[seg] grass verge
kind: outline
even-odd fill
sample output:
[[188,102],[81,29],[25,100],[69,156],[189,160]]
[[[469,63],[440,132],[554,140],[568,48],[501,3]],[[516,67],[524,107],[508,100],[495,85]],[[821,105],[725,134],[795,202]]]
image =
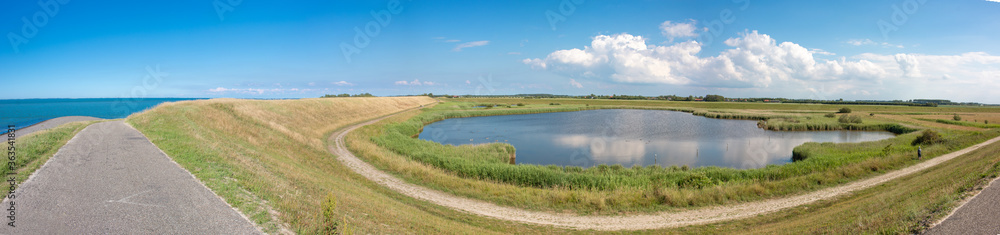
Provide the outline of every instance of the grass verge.
[[[57,127],[32,133],[23,137],[16,137],[15,144],[15,149],[17,157],[15,163],[17,167],[15,170],[17,182],[23,182],[53,156],[56,152],[79,132],[89,125],[98,121],[88,121],[84,122],[73,122],[64,124]],[[0,174],[7,175],[10,171],[9,167],[3,167]]]

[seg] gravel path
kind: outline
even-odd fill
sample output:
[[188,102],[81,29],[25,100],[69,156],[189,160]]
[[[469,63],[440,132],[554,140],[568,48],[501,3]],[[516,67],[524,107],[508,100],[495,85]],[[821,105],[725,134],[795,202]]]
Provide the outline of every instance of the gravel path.
[[985,188],[978,194],[957,209],[943,221],[939,224],[928,230],[925,234],[1000,234],[1000,186],[995,179]]
[[[92,124],[78,133],[26,181],[19,185],[16,192],[16,227],[7,226],[8,218],[4,218],[5,225],[0,226],[0,234],[257,234],[262,233],[252,223],[173,161],[138,131],[119,120]],[[3,204],[5,209],[10,202],[5,200]]]
[[652,214],[620,216],[585,216],[569,214],[532,211],[501,206],[478,200],[461,197],[420,186],[411,184],[386,173],[359,159],[346,149],[343,136],[357,128],[374,123],[385,118],[383,117],[345,128],[332,134],[330,138],[336,143],[328,148],[336,155],[337,159],[354,171],[379,184],[408,196],[457,210],[482,216],[504,220],[574,229],[611,230],[638,230],[677,227],[717,222],[751,217],[839,196],[870,187],[923,170],[1000,140],[1000,137],[951,153],[927,160],[912,166],[867,179],[852,182],[844,185],[793,196],[725,206],[720,206],[676,212],[664,212]]

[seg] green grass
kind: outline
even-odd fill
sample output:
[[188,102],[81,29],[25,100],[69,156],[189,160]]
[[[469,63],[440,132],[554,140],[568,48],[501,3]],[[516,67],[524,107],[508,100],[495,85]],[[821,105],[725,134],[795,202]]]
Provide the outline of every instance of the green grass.
[[[17,182],[22,183],[33,173],[37,170],[77,133],[89,125],[97,121],[89,121],[87,122],[74,122],[61,125],[57,127],[32,133],[22,137],[18,136],[15,141],[15,149],[17,157],[15,163],[17,167],[15,171],[16,173]],[[7,167],[3,167],[0,174],[7,175],[11,170]],[[6,134],[4,139],[6,140]]]
[[[916,147],[910,145],[917,133],[907,134],[881,141],[858,143],[808,143],[795,149],[794,153],[799,161],[783,165],[747,170],[713,167],[705,167],[688,170],[678,168],[605,166],[601,165],[590,168],[508,164],[513,146],[497,143],[474,146],[447,146],[434,142],[412,138],[420,132],[423,125],[448,118],[563,111],[604,108],[622,108],[623,106],[577,106],[543,109],[507,109],[467,110],[474,104],[448,102],[408,119],[365,127],[367,135],[348,137],[367,139],[376,145],[413,162],[403,163],[376,159],[381,156],[358,154],[383,169],[398,173],[402,178],[437,189],[510,206],[543,210],[568,210],[580,213],[614,213],[634,211],[655,211],[681,207],[716,205],[748,201],[793,194],[843,183],[913,164]],[[865,118],[864,124],[838,123],[836,119],[813,115],[788,117],[720,110],[700,112],[687,109],[663,107],[625,107],[632,108],[661,109],[688,111],[701,116],[752,119],[770,116],[767,123],[784,123],[786,119],[803,120],[798,124],[831,123],[840,129],[865,130],[893,130],[899,133],[908,133],[916,129]],[[936,156],[977,143],[1000,134],[996,131],[979,132],[945,131],[946,144],[923,147],[926,156]],[[425,169],[415,164],[427,165],[430,169]],[[428,171],[439,171],[435,175]]]
[[[920,233],[932,223],[942,218],[958,205],[959,201],[970,196],[973,191],[980,189],[997,177],[1000,170],[1000,143],[994,143],[923,171],[913,174],[833,200],[827,200],[748,219],[705,225],[671,229],[668,233],[724,233],[785,234],[824,233],[841,234],[911,234]],[[651,230],[643,233],[660,233],[664,230]]]
[[[329,102],[297,101],[250,101],[228,105],[213,105],[216,100],[167,105],[129,118],[129,122],[149,137],[161,148],[228,202],[252,217],[257,204],[253,198],[261,199],[280,213],[270,224],[287,223],[296,233],[323,233],[324,212],[334,217],[339,229],[358,233],[479,234],[591,234],[599,232],[567,230],[545,226],[528,225],[470,215],[408,197],[382,187],[350,171],[325,152],[325,146],[315,147],[314,141],[324,142],[327,134],[345,125],[378,116],[378,112],[367,112],[387,105],[375,103],[352,105],[352,97]],[[981,186],[1000,171],[1000,142],[954,159],[933,168],[846,196],[746,219],[705,225],[640,231],[624,231],[611,233],[666,234],[681,233],[775,233],[790,234],[813,233],[912,233],[921,229],[930,221],[943,216],[973,189]],[[466,190],[478,190],[516,202],[538,200],[532,194],[547,195],[542,200],[574,200],[612,207],[612,203],[622,202],[562,189],[543,189],[460,178],[373,144],[370,137],[380,133],[387,124],[404,122],[420,112],[414,111],[386,120],[370,128],[362,128],[350,133],[347,143],[352,152],[410,182],[424,184],[443,191],[464,195]],[[525,108],[549,107],[548,101],[518,100],[505,103],[530,103]],[[438,187],[434,182],[423,182],[419,175],[452,179]],[[883,149],[883,145],[842,147],[844,151]],[[335,213],[323,209],[324,201],[335,197]],[[694,191],[679,191],[681,196],[714,196]],[[551,107],[587,106],[559,99],[563,105]],[[905,144],[892,147],[901,154],[909,152]],[[610,196],[629,196],[627,192],[611,191]],[[817,173],[810,173],[797,178],[813,180]],[[963,132],[944,133],[958,139]],[[248,198],[245,204],[233,203],[242,197]],[[477,151],[488,148],[465,146]],[[987,130],[983,135],[995,134]]]
[[996,128],[1000,128],[1000,124],[989,124],[973,122],[965,121],[960,121],[941,119],[934,119],[916,118],[919,120],[927,121],[931,121],[946,124],[957,125],[964,126],[982,128],[987,129]]

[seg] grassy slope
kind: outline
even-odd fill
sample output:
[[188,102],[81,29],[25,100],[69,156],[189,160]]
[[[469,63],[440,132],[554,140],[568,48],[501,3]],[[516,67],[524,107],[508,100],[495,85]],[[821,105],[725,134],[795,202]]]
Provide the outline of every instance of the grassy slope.
[[340,98],[272,101],[223,99],[179,102],[164,105],[128,118],[128,122],[141,131],[170,156],[233,206],[245,213],[269,232],[277,232],[282,224],[288,224],[290,230],[300,233],[316,233],[322,231],[324,224],[320,204],[327,194],[332,192],[338,204],[334,217],[349,229],[378,233],[445,233],[455,231],[475,233],[515,231],[528,232],[533,230],[528,226],[482,219],[421,202],[387,190],[359,176],[337,162],[324,145],[325,136],[344,126],[435,101],[425,97],[407,97],[403,98]]
[[[97,121],[90,121],[86,122],[77,122],[67,123],[51,129],[40,131],[24,136],[17,136],[15,142],[17,158],[16,162],[17,182],[22,183],[33,173],[38,169],[64,145],[80,131],[90,124]],[[10,170],[7,166],[0,168],[0,174],[7,175]],[[4,145],[7,145],[7,136],[4,134]]]
[[[259,223],[272,226],[269,230],[273,233],[275,222],[253,199],[262,198],[278,212],[278,220],[291,224],[295,231],[308,233],[318,231],[320,216],[318,205],[324,192],[333,192],[339,202],[337,214],[349,229],[364,233],[570,233],[580,232],[519,224],[472,216],[409,198],[383,188],[353,173],[333,160],[323,147],[315,148],[315,141],[323,142],[325,135],[344,125],[380,115],[383,105],[368,101],[352,105],[342,104],[346,100],[328,101],[279,101],[252,101],[212,100],[167,105],[129,118],[129,122],[145,133],[161,148],[234,206],[239,208]],[[997,152],[1000,144],[995,144],[984,150],[976,151],[928,171],[857,193],[842,200],[824,202],[745,220],[703,226],[645,231],[649,233],[679,232],[684,233],[767,232],[790,233],[797,231],[854,232],[894,231],[905,232],[914,224],[924,223],[927,219],[943,216],[966,189],[982,181],[981,176],[994,176],[999,166]],[[255,119],[255,113],[262,118],[265,111],[285,111],[279,116],[287,119],[279,122],[274,119]],[[363,113],[345,119],[340,113]],[[299,138],[307,138],[306,142],[298,143]],[[318,125],[305,122],[324,122]]]

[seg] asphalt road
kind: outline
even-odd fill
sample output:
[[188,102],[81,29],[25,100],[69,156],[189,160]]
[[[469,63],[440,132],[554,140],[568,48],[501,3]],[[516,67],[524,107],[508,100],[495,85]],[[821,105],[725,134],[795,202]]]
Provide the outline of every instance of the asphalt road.
[[940,224],[927,231],[925,234],[1000,234],[1000,184],[995,179],[991,184],[947,218]]
[[[16,206],[15,227],[8,226],[9,218],[2,218],[1,234],[222,234],[254,234],[261,233],[255,226],[169,158],[139,132],[122,121],[113,121],[94,124],[82,130],[29,179],[17,188],[14,201]],[[9,203],[6,199],[0,207],[9,209]]]

